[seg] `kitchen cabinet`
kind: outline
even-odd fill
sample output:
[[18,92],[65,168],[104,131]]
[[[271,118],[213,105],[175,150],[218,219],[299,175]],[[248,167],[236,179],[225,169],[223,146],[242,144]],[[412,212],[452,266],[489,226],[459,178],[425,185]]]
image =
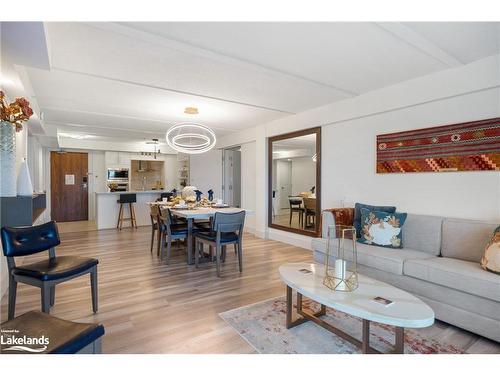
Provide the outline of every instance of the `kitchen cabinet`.
[[118,166],[118,152],[105,151],[105,164],[109,169],[109,167]]
[[105,151],[105,162],[106,168],[130,168],[130,153],[126,152]]
[[131,161],[131,154],[127,152],[118,152],[118,159],[119,165],[121,165],[125,166],[125,165],[129,166]]

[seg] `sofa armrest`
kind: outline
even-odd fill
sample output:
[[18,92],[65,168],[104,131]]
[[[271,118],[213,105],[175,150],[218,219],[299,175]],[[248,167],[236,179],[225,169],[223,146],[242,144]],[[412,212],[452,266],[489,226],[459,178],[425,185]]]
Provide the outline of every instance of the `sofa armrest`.
[[[322,238],[328,238],[328,227],[331,225],[353,225],[354,213],[354,208],[334,208],[323,210],[322,215]],[[337,237],[337,234],[334,235]]]

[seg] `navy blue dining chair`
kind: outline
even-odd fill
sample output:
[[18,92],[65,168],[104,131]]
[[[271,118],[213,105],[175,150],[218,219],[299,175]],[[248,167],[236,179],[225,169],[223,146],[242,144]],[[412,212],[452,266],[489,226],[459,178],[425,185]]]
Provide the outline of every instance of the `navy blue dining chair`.
[[199,231],[194,234],[195,240],[195,264],[198,268],[200,252],[203,252],[203,243],[215,247],[216,251],[215,257],[217,272],[217,276],[221,277],[221,261],[225,260],[227,246],[233,244],[238,257],[239,267],[239,271],[242,272],[242,240],[245,215],[245,210],[232,213],[218,212],[215,213],[211,230],[207,231]]
[[176,223],[171,212],[169,208],[165,207],[160,207],[160,214],[159,218],[161,226],[160,259],[162,261],[164,257],[165,247],[165,243],[167,246],[167,259],[166,261],[168,265],[170,260],[171,255],[172,241],[182,239],[186,239],[188,235],[188,229],[186,224],[180,223]]
[[[98,259],[73,256],[56,256],[54,248],[60,244],[59,234],[55,220],[38,226],[24,227],[2,227],[1,232],[1,237],[3,252],[7,259],[9,278],[8,320],[14,319],[17,287],[18,282],[41,288],[41,311],[48,314],[55,301],[55,286],[60,283],[88,273],[90,274],[93,310],[96,314],[98,307],[97,272]],[[15,258],[38,253],[48,251],[48,259],[34,263],[20,265],[16,265]]]

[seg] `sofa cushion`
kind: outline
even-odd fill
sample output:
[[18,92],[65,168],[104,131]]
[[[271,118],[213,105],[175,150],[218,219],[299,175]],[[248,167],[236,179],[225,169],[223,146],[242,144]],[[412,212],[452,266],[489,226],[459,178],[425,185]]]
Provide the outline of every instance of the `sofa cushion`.
[[404,262],[404,275],[469,293],[500,302],[500,276],[483,270],[478,263],[449,258],[434,257],[427,259],[410,259]]
[[443,220],[442,243],[442,248],[441,253],[443,257],[452,258],[475,262],[479,263],[484,252],[485,246],[491,240],[491,235],[499,223],[493,223],[461,219],[451,219],[447,218]]
[[[412,259],[426,259],[434,256],[423,252],[410,249],[394,249],[367,245],[360,243],[356,243],[357,253],[357,263],[365,266],[372,267],[379,270],[401,275],[403,275],[403,265],[405,260]],[[352,250],[352,241],[347,239],[344,241],[344,254],[346,260],[353,261]],[[330,255],[336,258],[337,254],[337,241],[332,241],[332,247]],[[326,242],[324,251],[321,243],[317,241],[315,248],[318,251],[326,253]]]
[[396,211],[396,207],[392,206],[374,206],[361,203],[355,203],[353,223],[353,225],[356,229],[358,239],[359,237],[360,239],[362,231],[361,222],[361,209],[364,208],[370,210],[380,211],[384,212],[393,213]]
[[438,256],[441,250],[441,233],[443,218],[441,217],[424,215],[408,214],[405,222],[402,228],[403,243],[405,247],[424,252]]
[[362,234],[358,241],[365,244],[393,248],[403,248],[402,237],[402,227],[406,221],[407,213],[390,213],[379,211],[370,210],[363,208],[361,210],[362,217],[361,222],[362,230]]
[[358,263],[367,266],[384,271],[396,274],[403,275],[403,270],[404,262],[410,259],[425,259],[434,256],[422,252],[406,248],[402,249],[395,249],[366,245],[358,243],[357,246],[357,257]]

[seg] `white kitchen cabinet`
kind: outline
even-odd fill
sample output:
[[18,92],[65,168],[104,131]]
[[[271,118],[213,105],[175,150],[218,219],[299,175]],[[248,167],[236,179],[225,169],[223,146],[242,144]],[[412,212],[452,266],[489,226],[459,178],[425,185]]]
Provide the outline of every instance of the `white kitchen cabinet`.
[[107,168],[111,168],[119,165],[119,152],[107,151],[105,153],[105,163]]
[[131,162],[131,153],[125,152],[118,152],[118,159],[119,165],[125,167],[129,167]]
[[105,154],[105,160],[106,168],[130,168],[131,154],[127,152],[106,151]]

